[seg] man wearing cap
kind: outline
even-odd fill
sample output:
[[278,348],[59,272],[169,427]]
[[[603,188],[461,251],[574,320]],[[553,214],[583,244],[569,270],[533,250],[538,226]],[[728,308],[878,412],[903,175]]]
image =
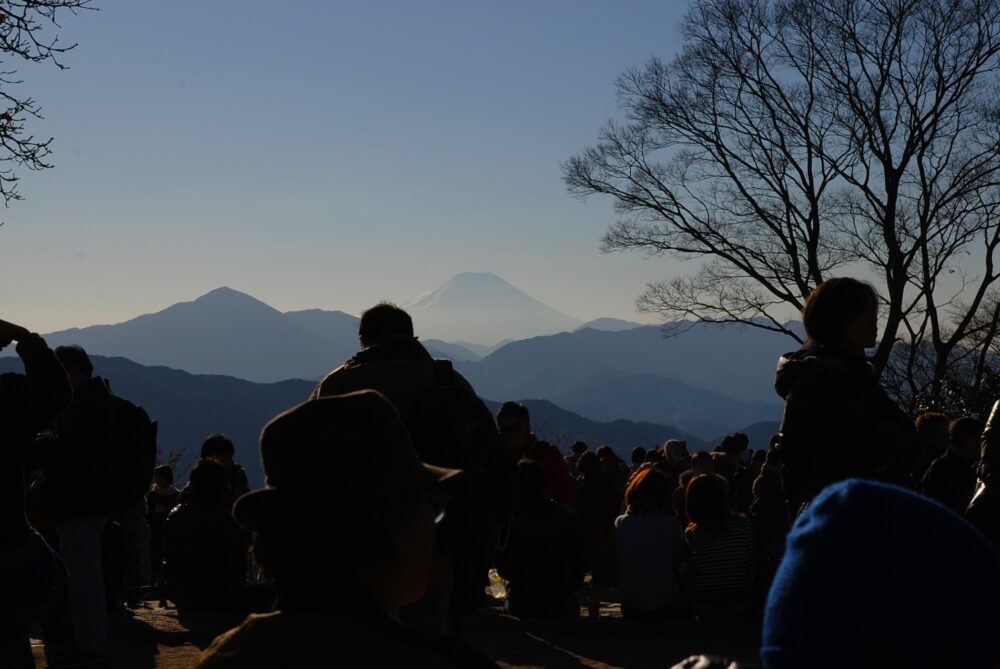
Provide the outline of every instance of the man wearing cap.
[[[276,417],[262,430],[261,449],[266,488],[240,497],[233,509],[236,520],[254,534],[254,555],[261,566],[273,577],[278,595],[273,613],[249,616],[242,625],[218,637],[199,659],[197,666],[206,669],[233,667],[320,666],[378,667],[496,667],[485,656],[453,639],[413,629],[398,622],[399,608],[419,600],[425,593],[434,550],[434,526],[443,516],[442,483],[461,472],[420,463],[398,413],[383,395],[371,390],[308,401]],[[320,551],[315,539],[318,529],[326,534],[333,550]]]

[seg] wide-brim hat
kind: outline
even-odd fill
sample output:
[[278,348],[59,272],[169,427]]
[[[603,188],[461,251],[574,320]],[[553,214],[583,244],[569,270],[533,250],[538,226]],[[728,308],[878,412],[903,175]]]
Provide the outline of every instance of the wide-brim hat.
[[257,530],[339,504],[362,504],[407,497],[436,486],[460,474],[461,470],[428,465],[419,460],[403,422],[393,405],[379,392],[367,390],[347,394],[310,400],[283,413],[271,420],[261,433],[260,444],[266,488],[242,495],[234,505],[233,516],[247,530]]

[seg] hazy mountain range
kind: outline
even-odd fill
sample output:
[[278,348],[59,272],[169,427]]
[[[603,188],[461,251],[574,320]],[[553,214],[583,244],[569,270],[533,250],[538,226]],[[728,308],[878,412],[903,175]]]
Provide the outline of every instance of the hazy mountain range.
[[[485,399],[496,401],[525,397],[546,400],[578,415],[598,421],[626,420],[671,426],[707,440],[757,422],[779,420],[782,406],[771,385],[778,355],[796,346],[787,338],[752,327],[696,324],[669,338],[659,326],[645,326],[616,319],[598,319],[585,325],[546,307],[491,274],[462,274],[411,304],[418,335],[435,357],[449,357]],[[313,383],[357,351],[357,317],[343,312],[314,309],[283,313],[244,293],[222,287],[196,299],[121,323],[66,330],[45,335],[50,345],[78,343],[95,355],[124,357],[145,366],[162,366],[195,374],[223,375],[262,384],[300,378]],[[543,329],[565,326],[563,331],[491,345],[463,342],[465,334],[443,339],[433,320],[435,313],[443,319],[463,317],[467,321],[526,324],[537,318]],[[496,330],[497,337],[509,338],[513,330]]]

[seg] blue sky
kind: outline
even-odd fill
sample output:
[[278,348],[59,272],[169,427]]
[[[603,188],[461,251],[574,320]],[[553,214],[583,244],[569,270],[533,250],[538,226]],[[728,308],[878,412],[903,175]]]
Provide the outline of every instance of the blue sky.
[[80,45],[64,59],[71,69],[21,65],[22,91],[41,103],[46,118],[31,130],[54,139],[53,170],[23,174],[22,200],[1,214],[0,316],[41,331],[124,320],[226,285],[247,292],[283,310],[313,307],[358,311],[380,298],[403,302],[463,271],[493,271],[547,304],[580,318],[615,316],[639,321],[632,304],[646,282],[679,271],[674,261],[599,253],[599,237],[614,217],[610,200],[572,198],[562,183],[559,163],[595,141],[603,121],[617,113],[613,81],[625,68],[676,51],[685,3],[668,1],[408,2],[290,0],[285,3],[225,0],[97,0],[99,10],[64,19],[62,38]]

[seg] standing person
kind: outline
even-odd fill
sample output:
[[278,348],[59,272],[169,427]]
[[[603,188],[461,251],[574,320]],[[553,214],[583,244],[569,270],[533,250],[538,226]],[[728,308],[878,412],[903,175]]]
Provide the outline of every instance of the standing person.
[[[319,667],[323,666],[425,668],[474,667],[495,668],[495,664],[458,640],[411,627],[400,621],[401,608],[424,598],[434,565],[435,526],[445,515],[443,484],[460,472],[421,464],[399,414],[383,395],[370,390],[308,401],[277,416],[262,430],[260,448],[267,486],[240,498],[232,511],[240,524],[253,534],[256,559],[274,580],[278,596],[272,613],[249,616],[244,623],[217,638],[196,662],[197,669],[222,669],[250,667]],[[335,533],[337,551],[322,550],[317,529],[328,527]],[[324,500],[338,509],[347,509],[331,527],[328,506]]]
[[977,474],[977,465],[980,455],[980,441],[984,426],[982,422],[970,417],[962,417],[951,422],[949,428],[949,447],[947,451],[932,462],[922,481],[921,489],[924,494],[938,501],[959,514],[963,514],[971,501],[976,488]]
[[762,604],[784,553],[786,537],[791,527],[791,523],[782,485],[780,465],[780,449],[773,448],[766,453],[766,458],[760,473],[753,483],[753,500],[749,509],[749,515],[753,529],[756,558],[756,570],[754,592],[754,600]]
[[[112,394],[107,380],[93,374],[94,367],[86,351],[78,346],[59,346],[54,353],[65,369],[74,393],[72,405],[51,425],[52,439],[38,457],[44,476],[38,501],[46,520],[53,524],[58,538],[59,553],[69,569],[68,610],[57,617],[71,619],[75,649],[67,651],[74,660],[101,662],[107,653],[107,599],[105,569],[102,546],[103,532],[109,521],[141,504],[154,470],[156,447],[156,426],[142,409]],[[122,553],[116,553],[107,565],[122,565]]]
[[682,569],[684,548],[682,529],[679,522],[671,513],[672,499],[669,481],[666,475],[654,467],[646,467],[635,474],[625,493],[626,512],[615,520],[615,535],[619,561],[622,616],[627,619],[644,620],[659,620],[668,619],[679,614],[680,594],[679,579]]
[[588,561],[593,583],[595,587],[613,587],[617,579],[617,570],[614,543],[614,521],[617,515],[620,502],[615,493],[614,484],[595,453],[589,451],[581,456],[577,464],[580,477],[580,496],[577,509],[583,523],[586,537]]
[[851,278],[834,278],[823,282],[811,292],[801,314],[808,339],[798,351],[781,356],[776,374],[775,389],[785,402],[781,431],[784,489],[793,514],[828,484],[851,477],[864,477],[900,481],[908,478],[919,447],[912,422],[889,397],[880,385],[875,371],[865,356],[865,350],[876,345],[878,326],[878,297],[871,285]]
[[[174,485],[173,469],[167,465],[160,465],[154,471],[154,485],[146,496],[147,520],[150,530],[150,541],[151,585],[162,589],[163,583],[163,525],[170,512],[177,504],[179,500],[179,491]],[[166,598],[161,596],[161,602]]]
[[586,568],[586,552],[582,528],[576,516],[546,495],[544,470],[539,463],[529,460],[518,462],[517,487],[517,502],[514,513],[506,530],[502,530],[495,561],[500,575],[509,582],[506,609],[510,614],[521,617],[578,617],[580,609],[575,590],[582,584]]
[[567,464],[557,448],[545,441],[538,440],[532,430],[530,412],[526,406],[517,402],[509,401],[503,403],[496,413],[496,422],[500,436],[517,459],[526,458],[537,462],[543,467],[546,477],[546,493],[557,503],[567,508],[573,508],[575,503],[573,486]]
[[70,404],[72,392],[63,367],[41,337],[18,325],[0,320],[0,349],[17,342],[16,351],[24,366],[24,373],[0,373],[0,439],[3,461],[0,467],[0,562],[3,566],[3,595],[0,599],[0,666],[16,669],[33,668],[34,664],[27,626],[52,599],[65,582],[66,574],[62,564],[48,545],[28,524],[25,513],[25,452],[33,437]]

